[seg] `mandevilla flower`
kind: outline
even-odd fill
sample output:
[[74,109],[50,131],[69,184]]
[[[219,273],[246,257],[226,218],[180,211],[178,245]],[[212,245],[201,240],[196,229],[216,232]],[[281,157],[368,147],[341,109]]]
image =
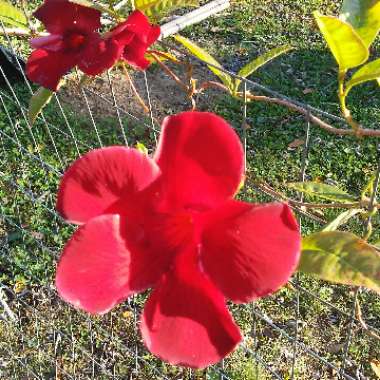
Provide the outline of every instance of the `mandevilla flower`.
[[287,282],[298,262],[300,249],[300,235],[296,220],[286,204],[272,203],[263,205],[246,203],[232,199],[243,177],[243,150],[237,135],[223,119],[211,113],[185,112],[164,119],[160,140],[153,159],[134,149],[115,146],[92,151],[76,161],[65,173],[59,188],[57,208],[67,220],[81,225],[66,245],[57,269],[56,286],[63,299],[88,312],[100,314],[105,313],[131,295],[153,287],[142,314],[140,327],[144,342],[152,353],[172,364],[203,368],[218,361],[233,350],[241,340],[241,334],[226,306],[226,298],[240,304],[274,292]]
[[156,42],[161,33],[160,26],[151,26],[148,19],[141,11],[133,11],[127,20],[123,22],[111,31],[110,36],[113,39],[123,46],[122,57],[124,59],[132,66],[139,69],[144,70],[149,66],[150,62],[145,57],[146,49],[155,42]]
[[30,43],[34,50],[28,60],[26,70],[29,79],[51,90],[56,91],[61,77],[71,69],[76,66],[86,74],[94,76],[99,74],[110,68],[122,56],[133,65],[146,68],[147,64],[141,65],[147,47],[158,39],[160,32],[160,27],[151,27],[145,16],[139,10],[132,13],[127,20],[119,26],[126,30],[118,36],[113,33],[108,37],[102,37],[97,31],[101,26],[100,18],[101,14],[98,10],[72,3],[67,0],[45,0],[44,4],[33,14],[43,23],[50,34],[46,36],[32,39]]

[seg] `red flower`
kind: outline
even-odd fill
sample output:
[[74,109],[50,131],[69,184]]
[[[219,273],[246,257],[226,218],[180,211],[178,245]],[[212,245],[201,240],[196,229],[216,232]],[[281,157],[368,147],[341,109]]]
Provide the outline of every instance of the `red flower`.
[[96,30],[101,27],[100,19],[101,13],[94,9],[69,2],[68,0],[45,0],[44,4],[35,12],[34,16],[43,23],[50,34],[45,37],[36,38],[31,40],[32,47],[36,49],[32,53],[27,62],[27,74],[30,80],[55,91],[62,76],[77,65],[84,73],[94,76],[99,74],[111,67],[121,56],[132,65],[141,69],[146,69],[149,63],[144,56],[147,48],[158,39],[161,29],[157,26],[151,26],[144,14],[139,11],[135,11],[122,23],[109,33],[107,38],[103,38]]
[[29,79],[55,92],[62,76],[75,66],[77,66],[88,75],[96,75],[111,67],[121,54],[122,47],[112,40],[104,40],[96,30],[101,27],[100,19],[101,13],[94,9],[69,2],[65,0],[45,0],[44,4],[33,14],[43,23],[50,34],[45,37],[31,39],[31,45],[35,48],[28,60],[26,69]]
[[144,70],[149,66],[150,62],[145,57],[146,49],[157,40],[160,35],[160,27],[150,25],[148,18],[140,11],[136,10],[130,14],[129,18],[111,31],[111,37],[124,46],[122,56],[131,66]]
[[285,284],[296,267],[299,258],[300,244],[299,228],[288,206],[280,203],[261,205],[232,200],[243,176],[243,150],[237,135],[223,119],[211,113],[186,112],[165,119],[159,144],[153,160],[136,150],[123,147],[110,147],[92,151],[76,161],[65,173],[58,194],[58,210],[68,220],[82,225],[66,245],[57,269],[56,286],[61,296],[70,303],[91,313],[103,314],[131,295],[154,287],[141,317],[141,331],[145,343],[152,353],[171,363],[201,368],[216,362],[232,351],[241,339],[240,331],[226,307],[226,298],[238,303],[247,302],[272,293]]

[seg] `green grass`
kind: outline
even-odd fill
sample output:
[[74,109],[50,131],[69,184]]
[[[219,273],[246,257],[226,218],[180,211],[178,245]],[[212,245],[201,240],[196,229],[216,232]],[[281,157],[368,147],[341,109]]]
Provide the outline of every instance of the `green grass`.
[[[145,352],[134,328],[133,315],[122,316],[129,308],[128,304],[122,305],[103,318],[90,318],[58,302],[50,287],[54,274],[56,257],[73,230],[49,211],[54,209],[59,176],[22,152],[14,142],[3,136],[0,140],[0,171],[5,174],[0,179],[0,220],[0,266],[5,269],[0,273],[0,281],[11,287],[25,285],[20,304],[10,298],[10,304],[19,315],[20,324],[10,325],[0,320],[0,356],[12,361],[3,374],[0,360],[0,378],[22,378],[26,375],[24,367],[8,351],[18,352],[42,378],[54,378],[55,362],[67,372],[91,378],[92,364],[79,347],[94,351],[96,358],[123,378],[133,375],[134,364],[133,353],[136,346],[146,361],[140,363],[138,379],[160,379],[152,369],[154,364],[171,379],[190,378],[190,372],[167,366]],[[235,71],[250,59],[279,44],[291,43],[296,49],[262,68],[250,78],[286,95],[333,113],[339,113],[336,95],[336,66],[312,20],[311,13],[315,8],[330,14],[336,12],[337,1],[278,1],[250,0],[237,2],[222,15],[208,20],[183,32],[209,51],[228,68]],[[265,181],[278,191],[287,192],[286,183],[298,180],[303,146],[293,149],[287,148],[292,141],[304,138],[306,125],[302,117],[283,108],[262,103],[249,103],[248,108],[248,179],[240,197],[250,201],[270,200],[256,191],[252,184],[256,181]],[[376,167],[376,140],[332,136],[312,125],[310,151],[307,169],[307,179],[333,182],[353,194],[358,195]],[[329,302],[349,314],[353,298],[351,289],[321,282],[302,275],[299,284],[319,296],[319,301],[302,291],[300,301],[300,339],[339,368],[342,358],[342,349],[333,349],[332,344],[343,345],[347,337],[348,319],[321,302]],[[292,344],[252,312],[253,305],[230,306],[246,337],[246,344],[285,379],[289,379],[293,352]],[[42,121],[32,128],[38,145],[34,146],[27,126],[15,103],[2,97],[16,126],[21,145],[35,155],[40,154],[44,162],[60,170],[60,163]],[[296,292],[290,286],[273,296],[255,303],[254,308],[266,313],[273,322],[289,334],[294,334]],[[359,326],[355,325],[347,372],[353,376],[357,368],[370,379],[374,378],[368,362],[379,356],[379,342],[367,335]],[[368,128],[378,126],[380,118],[378,87],[373,83],[354,89],[348,102],[356,118]],[[256,363],[244,349],[240,349],[225,361],[225,371],[230,378],[238,380],[273,379],[268,371]],[[72,114],[71,104],[65,104],[65,110],[82,154],[87,151],[89,146],[97,146],[97,138],[89,118]],[[301,351],[296,362],[296,379],[335,379],[337,374]],[[213,98],[213,111],[225,117],[239,132],[242,120],[242,103],[222,94],[211,93]],[[373,326],[380,328],[380,299],[372,293],[363,290],[359,296],[364,317]],[[120,143],[123,137],[115,119],[103,117],[96,120],[103,143],[107,145]],[[72,138],[58,130],[50,129],[65,167],[77,157]],[[130,144],[140,141],[154,149],[154,137],[143,126],[125,118],[123,122]],[[45,111],[45,116],[51,123],[70,135],[54,100]],[[0,130],[13,137],[13,129],[4,113],[0,113]],[[304,235],[321,227],[303,217],[302,224]],[[219,379],[217,371],[211,369],[206,373],[193,373],[194,378]],[[27,89],[19,85],[16,92],[26,105],[29,97]],[[355,220],[349,226],[359,233],[363,233],[363,221]],[[96,379],[108,378],[95,364]],[[64,333],[56,351],[54,338],[59,332]],[[26,189],[32,190],[38,200],[29,199],[25,194]],[[141,307],[145,299],[143,295],[136,299],[137,308]],[[333,218],[336,212],[329,211],[322,215],[327,219]],[[111,341],[104,329],[120,337]],[[375,220],[374,240],[378,238],[378,220]],[[310,93],[304,95],[304,89],[312,89]],[[72,335],[78,341],[72,344]]]

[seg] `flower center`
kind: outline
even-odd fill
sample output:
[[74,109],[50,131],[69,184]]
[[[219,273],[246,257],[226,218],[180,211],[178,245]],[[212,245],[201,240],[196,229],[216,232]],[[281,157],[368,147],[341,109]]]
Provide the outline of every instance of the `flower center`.
[[169,244],[173,248],[179,248],[192,243],[195,239],[195,231],[194,218],[190,213],[184,212],[182,213],[174,214],[167,217],[164,224],[163,229],[165,235],[165,239]]
[[72,50],[78,50],[84,45],[86,38],[87,37],[83,34],[75,31],[76,32],[70,32],[66,35],[64,40],[65,42],[66,48]]

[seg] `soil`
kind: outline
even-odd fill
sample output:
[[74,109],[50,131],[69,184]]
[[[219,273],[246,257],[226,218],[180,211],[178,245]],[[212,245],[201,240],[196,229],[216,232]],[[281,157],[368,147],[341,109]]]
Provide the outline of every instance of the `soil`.
[[[71,80],[61,93],[64,102],[68,104],[73,111],[88,118],[89,112],[83,92],[84,89],[91,112],[95,120],[100,120],[106,118],[117,118],[117,113],[114,105],[109,77],[105,75],[91,79],[85,85],[79,86],[77,80]],[[185,91],[161,68],[155,64],[146,71],[153,116],[159,123],[167,115],[192,109],[192,104]],[[132,90],[129,82],[123,73],[114,71],[110,77],[118,107],[140,119],[148,118],[149,114],[145,113],[140,103]],[[144,72],[131,70],[130,74],[137,90],[146,105],[149,105],[144,76]],[[195,62],[193,66],[193,77],[199,83],[209,80],[216,80],[213,74],[205,67]],[[206,94],[197,97],[197,109],[204,110],[211,110],[213,97],[222,92],[208,89]],[[186,83],[186,74],[182,66],[167,64],[182,80]],[[125,112],[121,112],[121,116],[126,116]]]

